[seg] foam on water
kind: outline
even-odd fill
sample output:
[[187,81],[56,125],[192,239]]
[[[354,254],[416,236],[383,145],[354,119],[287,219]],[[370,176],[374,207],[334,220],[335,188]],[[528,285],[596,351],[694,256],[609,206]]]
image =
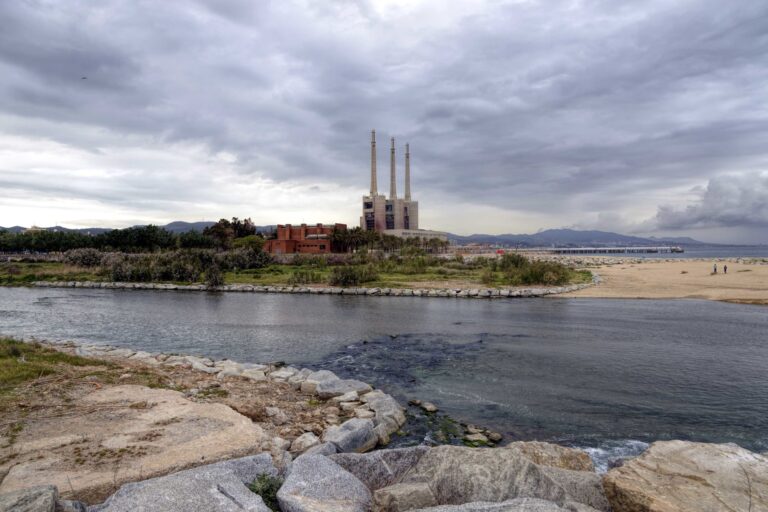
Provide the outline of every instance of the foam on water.
[[592,460],[597,473],[601,474],[605,473],[610,469],[619,465],[623,461],[637,456],[641,454],[649,447],[648,443],[637,440],[613,440],[603,442],[597,447],[591,447],[575,446],[586,452]]

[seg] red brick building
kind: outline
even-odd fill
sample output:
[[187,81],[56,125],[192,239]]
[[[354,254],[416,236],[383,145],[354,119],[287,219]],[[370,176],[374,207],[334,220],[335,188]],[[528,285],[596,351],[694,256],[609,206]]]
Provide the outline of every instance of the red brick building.
[[338,224],[331,225],[318,224],[311,226],[304,224],[295,227],[290,224],[277,226],[277,235],[276,239],[270,239],[265,242],[264,250],[273,254],[290,254],[294,253],[313,254],[323,254],[332,252],[332,244],[331,235],[334,229],[341,230],[347,230],[346,224]]

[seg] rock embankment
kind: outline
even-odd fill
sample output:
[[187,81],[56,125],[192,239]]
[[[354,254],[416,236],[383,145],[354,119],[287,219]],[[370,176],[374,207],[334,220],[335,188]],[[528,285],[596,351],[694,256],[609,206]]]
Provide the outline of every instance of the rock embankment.
[[[728,444],[721,445],[674,441],[654,443],[647,452],[602,476],[595,473],[585,452],[542,442],[519,442],[497,449],[446,446],[387,449],[364,453],[311,450],[280,466],[268,453],[202,466],[158,478],[125,484],[102,504],[87,508],[80,503],[60,500],[55,486],[36,486],[0,496],[0,511],[52,512],[57,511],[122,512],[242,511],[270,512],[263,497],[284,512],[704,512],[768,512],[768,457]],[[371,435],[368,429],[349,428],[350,437],[341,429],[332,436],[342,446],[353,437],[358,440],[349,446],[365,447]],[[275,484],[268,492],[253,483],[265,479]]]
[[[388,443],[391,435],[406,422],[404,409],[390,396],[358,380],[341,378],[331,372],[271,364],[240,363],[228,360],[216,361],[199,356],[151,353],[102,345],[47,342],[41,343],[59,351],[106,362],[112,366],[96,366],[76,383],[65,375],[57,378],[52,394],[18,404],[25,411],[18,436],[0,441],[0,492],[11,492],[32,486],[53,484],[66,496],[90,502],[100,502],[122,483],[141,480],[206,463],[264,452],[281,468],[304,452],[325,454],[363,452]],[[129,384],[138,374],[153,386]],[[36,395],[44,388],[31,388]],[[59,389],[72,389],[60,396]]]
[[37,287],[52,288],[124,289],[131,290],[201,291],[260,293],[278,293],[328,295],[384,296],[393,297],[426,297],[487,299],[510,298],[526,298],[569,293],[593,286],[600,281],[599,276],[593,275],[592,283],[583,283],[564,286],[502,289],[492,288],[476,288],[468,289],[446,288],[439,289],[415,288],[373,288],[359,287],[351,288],[329,287],[287,286],[263,286],[240,284],[235,284],[213,287],[201,284],[183,285],[156,283],[98,282],[92,281],[37,281],[32,284]]
[[212,477],[225,464],[178,473],[197,485],[184,484],[176,475],[125,486],[104,504],[89,510],[114,512],[131,510],[129,503],[149,504],[140,510],[182,511],[166,501],[162,507],[152,506],[165,496],[183,492],[179,500],[182,505],[200,494],[200,504],[209,504],[212,496],[221,501],[220,508],[196,508],[200,510],[269,510],[260,502],[245,506],[255,500],[244,491],[257,471],[272,475],[279,474],[284,480],[276,496],[283,512],[604,512],[765,512],[768,508],[768,458],[733,446],[672,441],[655,443],[647,453],[602,477],[589,469],[583,452],[546,443],[518,443],[499,449],[477,449],[453,446],[418,447],[383,450],[362,454],[303,454],[281,471],[269,466],[269,459],[246,459],[225,463],[242,468],[234,479],[226,469],[221,486]]
[[[294,453],[309,449],[326,451],[330,453],[351,451],[362,452],[389,443],[390,436],[406,423],[405,411],[394,398],[380,390],[374,390],[369,384],[353,379],[342,379],[329,370],[316,371],[308,368],[299,369],[291,366],[251,363],[241,363],[229,360],[214,361],[205,357],[186,355],[154,354],[104,345],[82,344],[75,347],[75,353],[80,356],[106,358],[114,357],[125,358],[146,364],[168,366],[190,365],[192,369],[213,375],[218,379],[237,377],[259,382],[264,381],[286,383],[305,394],[314,395],[323,400],[329,400],[337,406],[339,411],[352,412],[355,417],[325,431],[321,440],[315,443],[313,438],[306,436],[291,449]],[[281,411],[266,409],[267,416],[278,416]],[[72,343],[68,342],[58,347],[71,347]]]

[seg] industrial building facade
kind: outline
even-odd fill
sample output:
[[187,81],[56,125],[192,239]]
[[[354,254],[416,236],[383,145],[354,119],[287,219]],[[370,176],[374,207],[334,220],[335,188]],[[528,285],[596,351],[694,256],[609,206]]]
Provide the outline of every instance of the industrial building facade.
[[338,224],[331,225],[318,224],[309,226],[305,223],[299,226],[285,225],[277,225],[276,239],[270,239],[265,242],[264,250],[273,254],[291,254],[295,253],[312,254],[324,254],[332,252],[332,234],[335,229],[341,231],[348,229],[346,224]]
[[384,195],[378,193],[377,180],[377,159],[375,129],[371,134],[370,193],[362,198],[362,214],[360,220],[361,228],[368,231],[375,231],[403,238],[414,238],[447,240],[447,234],[443,232],[419,229],[419,202],[412,199],[411,191],[410,146],[405,144],[405,177],[404,198],[398,198],[397,193],[397,186],[395,140],[391,137],[390,158],[390,194],[388,198]]
[[397,198],[397,192],[395,142],[394,138],[391,139],[390,160],[390,198],[378,193],[377,182],[377,163],[375,129],[371,134],[371,175],[370,194],[363,197],[362,212],[360,223],[362,229],[371,231],[404,230],[418,230],[418,202],[412,200],[410,182],[410,154],[409,145],[406,143],[405,162],[405,191],[404,198]]

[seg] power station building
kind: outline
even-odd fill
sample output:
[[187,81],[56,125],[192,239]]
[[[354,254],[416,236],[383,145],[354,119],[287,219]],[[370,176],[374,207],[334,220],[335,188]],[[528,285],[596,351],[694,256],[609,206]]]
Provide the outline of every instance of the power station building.
[[370,191],[369,195],[363,196],[361,222],[361,228],[370,231],[376,231],[406,238],[410,237],[447,239],[446,233],[419,229],[419,202],[412,199],[410,181],[410,153],[409,144],[405,144],[405,177],[404,198],[398,198],[397,189],[395,138],[391,138],[390,157],[390,193],[388,198],[384,195],[378,193],[377,178],[377,158],[375,129],[371,133]]

